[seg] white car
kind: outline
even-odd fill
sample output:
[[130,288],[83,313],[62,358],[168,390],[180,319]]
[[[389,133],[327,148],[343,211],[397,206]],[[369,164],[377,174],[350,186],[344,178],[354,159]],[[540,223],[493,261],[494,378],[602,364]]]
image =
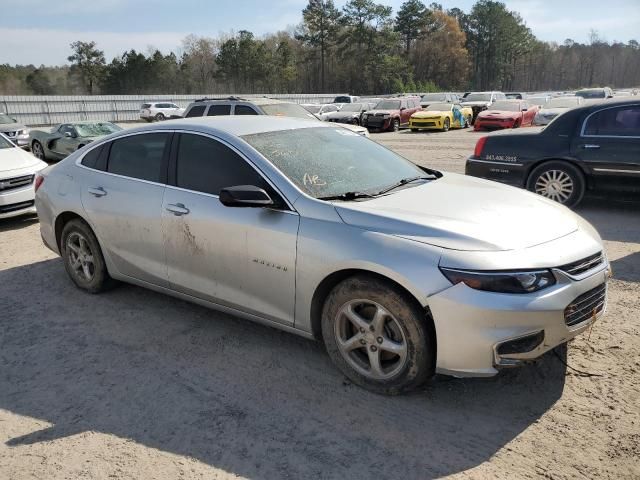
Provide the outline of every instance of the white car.
[[6,136],[0,133],[0,219],[36,213],[34,201],[34,180],[36,173],[45,168],[47,164],[13,144]]
[[174,117],[182,117],[185,109],[180,107],[173,103],[165,102],[158,102],[156,103],[146,103],[141,105],[140,118],[150,122],[154,120],[161,121]]
[[310,113],[314,115],[318,118],[323,121],[327,121],[329,117],[329,114],[337,112],[340,110],[340,106],[333,104],[302,104],[301,106],[307,110]]

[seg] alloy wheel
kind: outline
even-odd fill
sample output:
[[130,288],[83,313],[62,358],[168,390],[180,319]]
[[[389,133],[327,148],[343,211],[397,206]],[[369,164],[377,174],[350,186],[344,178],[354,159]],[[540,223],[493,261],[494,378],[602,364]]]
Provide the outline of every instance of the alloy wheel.
[[342,306],[338,312],[334,327],[334,332],[338,348],[342,356],[353,369],[370,379],[379,380],[389,379],[403,370],[407,359],[408,349],[406,337],[400,325],[391,313],[378,303],[368,300],[357,299],[349,302]]
[[574,182],[570,175],[561,170],[548,170],[541,174],[536,181],[535,186],[535,192],[540,195],[558,202],[560,203],[564,203],[572,196],[574,189]]
[[75,275],[81,280],[89,283],[93,278],[95,274],[95,266],[93,253],[87,239],[80,232],[72,232],[68,237],[66,243],[66,247],[69,264]]
[[32,152],[35,157],[41,160],[45,159],[44,158],[44,154],[42,145],[38,142],[34,142],[32,146]]

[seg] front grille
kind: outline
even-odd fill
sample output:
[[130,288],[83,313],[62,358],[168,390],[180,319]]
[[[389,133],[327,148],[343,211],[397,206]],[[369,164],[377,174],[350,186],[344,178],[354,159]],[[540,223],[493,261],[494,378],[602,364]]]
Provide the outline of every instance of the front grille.
[[564,312],[565,322],[567,326],[573,326],[581,323],[593,317],[597,314],[601,313],[604,309],[606,301],[606,283],[601,285],[577,297],[571,304],[566,307]]
[[11,139],[15,139],[17,137],[18,133],[18,131],[9,131],[5,132],[1,132],[9,138]]
[[604,262],[603,252],[602,251],[582,259],[562,266],[558,267],[558,269],[570,275],[574,276],[579,275],[590,270],[599,266]]
[[373,127],[381,127],[383,126],[385,122],[385,118],[381,116],[371,116],[367,118],[367,125]]
[[12,204],[4,205],[0,205],[0,214],[8,213],[21,210],[32,207],[34,206],[35,202],[33,201],[29,201]]
[[419,126],[435,126],[437,122],[431,121],[413,120],[412,123]]
[[0,180],[0,192],[4,192],[13,189],[24,187],[29,185],[33,183],[34,175],[26,175],[28,176],[23,176]]

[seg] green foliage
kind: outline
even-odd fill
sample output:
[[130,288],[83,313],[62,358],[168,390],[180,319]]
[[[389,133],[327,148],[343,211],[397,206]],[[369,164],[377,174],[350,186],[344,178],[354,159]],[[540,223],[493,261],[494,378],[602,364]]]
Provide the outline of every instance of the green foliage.
[[77,41],[70,44],[73,53],[68,57],[68,61],[75,67],[83,79],[86,85],[88,94],[93,94],[94,86],[101,77],[103,73],[105,65],[105,61],[104,52],[96,48],[96,42],[87,42]]

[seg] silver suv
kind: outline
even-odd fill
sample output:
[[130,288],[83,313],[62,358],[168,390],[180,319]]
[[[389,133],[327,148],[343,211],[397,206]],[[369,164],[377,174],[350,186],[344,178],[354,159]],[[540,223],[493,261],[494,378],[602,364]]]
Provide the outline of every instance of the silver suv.
[[4,113],[0,113],[0,133],[3,134],[16,145],[21,148],[27,148],[29,145],[29,134],[30,130],[24,125],[20,123],[14,118]]
[[[256,98],[248,99],[232,96],[227,98],[215,99],[204,98],[191,103],[187,107],[184,116],[185,118],[236,115],[264,115],[280,117],[290,117],[304,119],[320,120],[302,106],[298,104],[281,100],[268,98]],[[341,127],[359,134],[365,137],[369,137],[369,133],[367,129],[356,125],[340,124]]]
[[417,387],[436,371],[459,376],[492,376],[501,368],[527,362],[584,331],[604,313],[608,264],[600,237],[588,223],[568,209],[535,194],[490,181],[419,167],[379,144],[325,121],[238,115],[233,118],[186,119],[121,131],[78,150],[37,178],[36,203],[44,244],[62,256],[67,273],[79,288],[97,294],[118,280],[136,284],[311,338],[321,339],[336,366],[355,383],[378,392],[396,393]]

